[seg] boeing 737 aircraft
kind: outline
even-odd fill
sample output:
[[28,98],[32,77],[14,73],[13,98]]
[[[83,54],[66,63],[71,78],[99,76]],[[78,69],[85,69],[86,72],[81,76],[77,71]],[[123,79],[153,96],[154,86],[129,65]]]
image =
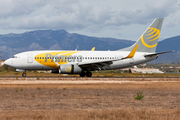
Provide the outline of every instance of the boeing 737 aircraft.
[[158,39],[160,35],[161,25],[162,27],[163,18],[156,18],[153,22],[142,35],[137,41],[136,43],[129,47],[115,51],[94,51],[94,48],[90,51],[61,51],[53,50],[55,51],[50,50],[44,51],[33,51],[23,52],[15,55],[11,58],[5,61],[4,64],[11,67],[15,68],[17,72],[18,71],[23,72],[22,76],[26,76],[25,70],[51,70],[52,73],[67,74],[78,74],[82,77],[91,77],[92,75],[91,71],[102,70],[111,70],[124,68],[144,63],[158,58],[158,55],[170,52],[172,51],[163,52],[159,53],[155,53],[158,42]]

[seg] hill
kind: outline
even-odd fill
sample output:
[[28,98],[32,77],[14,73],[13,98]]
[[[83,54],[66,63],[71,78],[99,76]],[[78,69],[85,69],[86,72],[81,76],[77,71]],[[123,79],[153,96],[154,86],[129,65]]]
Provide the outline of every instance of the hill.
[[158,59],[154,61],[151,62],[154,63],[180,63],[180,45],[179,47],[180,43],[180,36],[176,36],[174,37],[173,37],[165,39],[164,40],[159,42],[157,49],[158,52],[167,51],[175,50],[174,51],[173,53],[171,53],[160,55]]
[[55,31],[51,30],[37,30],[39,31],[25,32],[27,33],[17,34],[13,34],[1,35],[0,38],[0,43],[1,59],[6,59],[13,56],[15,54],[21,52],[35,50],[76,50],[74,49],[83,50],[90,50],[93,48],[91,47],[96,47],[96,50],[116,50],[121,48],[126,47],[134,43],[133,41],[128,40],[124,40],[109,38],[103,38],[91,37],[83,35],[75,34],[76,33],[71,34],[67,32],[64,30],[59,30]]

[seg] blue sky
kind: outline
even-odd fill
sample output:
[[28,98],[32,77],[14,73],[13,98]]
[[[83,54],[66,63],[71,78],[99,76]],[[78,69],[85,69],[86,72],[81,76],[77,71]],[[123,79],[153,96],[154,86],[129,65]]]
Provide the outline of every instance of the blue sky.
[[17,33],[22,33],[27,31],[52,29],[55,30],[60,29],[64,29],[71,33],[76,33],[90,36],[99,37],[110,37],[120,39],[137,40],[144,31],[156,17],[163,17],[164,21],[160,37],[162,39],[174,36],[180,35],[179,28],[180,30],[180,0],[130,0],[92,0],[33,0],[0,0],[0,34]]

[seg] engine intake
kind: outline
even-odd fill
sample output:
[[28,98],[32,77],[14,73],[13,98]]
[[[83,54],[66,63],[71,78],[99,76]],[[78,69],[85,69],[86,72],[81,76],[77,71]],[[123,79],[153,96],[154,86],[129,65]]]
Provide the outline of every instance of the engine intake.
[[81,67],[80,67],[77,65],[67,64],[63,64],[65,65],[60,65],[59,69],[59,73],[62,74],[80,74],[82,71]]

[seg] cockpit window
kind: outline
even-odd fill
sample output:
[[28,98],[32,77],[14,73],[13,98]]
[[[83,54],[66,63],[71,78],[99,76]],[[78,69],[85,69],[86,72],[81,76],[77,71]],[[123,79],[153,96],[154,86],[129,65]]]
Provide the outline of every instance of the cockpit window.
[[13,56],[12,58],[19,58],[17,56]]

